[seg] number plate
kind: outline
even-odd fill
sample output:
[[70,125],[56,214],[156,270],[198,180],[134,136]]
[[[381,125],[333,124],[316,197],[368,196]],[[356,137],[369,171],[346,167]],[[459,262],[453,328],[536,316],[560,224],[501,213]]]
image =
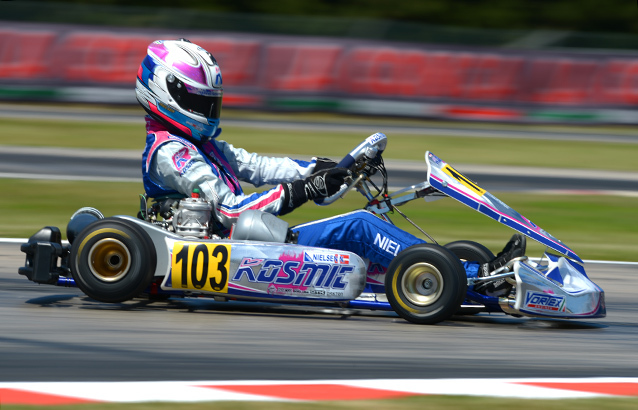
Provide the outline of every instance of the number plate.
[[173,247],[172,260],[172,287],[175,289],[184,289],[222,293],[227,293],[228,289],[228,285],[230,261],[230,245],[210,243],[184,242],[176,242]]

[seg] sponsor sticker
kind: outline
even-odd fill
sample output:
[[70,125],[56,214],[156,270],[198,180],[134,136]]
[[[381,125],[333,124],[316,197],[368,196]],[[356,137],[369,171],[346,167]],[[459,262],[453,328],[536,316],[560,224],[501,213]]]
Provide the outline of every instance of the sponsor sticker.
[[[191,94],[216,97],[223,95],[220,90],[208,89],[204,89],[196,87],[191,86],[185,83],[186,90]],[[221,86],[221,73],[217,72],[217,76],[215,80],[215,87]]]
[[428,153],[428,156],[431,162],[436,165],[440,167],[442,163],[442,160],[432,153]]
[[173,162],[175,167],[178,171],[182,171],[186,165],[192,158],[189,153],[189,149],[186,147],[184,147],[181,149],[173,155]]
[[316,262],[338,264],[349,264],[350,262],[348,254],[344,254],[331,252],[315,251],[304,251],[304,262]]
[[347,277],[354,271],[354,267],[343,263],[324,263],[312,261],[297,261],[293,260],[285,261],[277,259],[263,259],[243,258],[238,268],[233,274],[231,280],[234,284],[244,281],[251,283],[260,283],[273,284],[276,290],[280,287],[293,287],[293,293],[308,293],[310,288],[322,288],[334,290],[340,290],[345,289],[348,283]]
[[562,296],[548,295],[540,292],[528,291],[527,290],[525,298],[525,308],[539,311],[550,312],[565,312],[565,298]]
[[367,138],[367,142],[370,144],[374,144],[380,140],[387,137],[382,133],[376,133]]
[[175,111],[173,108],[164,103],[160,101],[157,103],[163,108],[169,112],[172,113],[176,112]]
[[378,246],[382,250],[392,255],[397,256],[401,248],[401,245],[387,237],[377,233],[374,240],[373,244]]

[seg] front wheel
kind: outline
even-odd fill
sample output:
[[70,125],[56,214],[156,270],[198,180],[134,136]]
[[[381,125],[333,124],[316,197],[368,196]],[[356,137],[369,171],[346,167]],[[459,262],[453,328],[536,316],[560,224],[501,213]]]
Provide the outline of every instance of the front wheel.
[[402,252],[391,262],[388,268],[385,280],[386,294],[389,302],[395,311],[403,318],[408,321],[419,324],[434,324],[450,318],[458,309],[465,297],[467,288],[467,277],[459,258],[443,247],[432,244],[420,244],[409,247]]
[[136,297],[151,284],[156,266],[156,254],[152,242],[146,233],[132,222],[116,218],[106,218],[93,223],[83,230],[73,243],[70,256],[70,268],[75,281],[79,288],[90,297],[99,301],[111,303],[122,302]]

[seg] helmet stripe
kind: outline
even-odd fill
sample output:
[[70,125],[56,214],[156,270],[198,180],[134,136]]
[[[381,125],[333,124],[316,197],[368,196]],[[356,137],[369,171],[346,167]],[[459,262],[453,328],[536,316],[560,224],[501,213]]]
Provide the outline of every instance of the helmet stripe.
[[162,113],[158,110],[157,106],[149,101],[149,106],[152,112],[175,127],[185,134],[192,137],[192,133],[191,129],[181,124]]

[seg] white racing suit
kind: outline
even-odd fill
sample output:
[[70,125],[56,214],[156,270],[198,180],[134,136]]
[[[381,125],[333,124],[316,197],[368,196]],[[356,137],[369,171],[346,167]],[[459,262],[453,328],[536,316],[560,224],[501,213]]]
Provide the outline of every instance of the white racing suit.
[[272,185],[284,183],[304,178],[312,174],[316,163],[316,157],[309,161],[294,160],[289,158],[277,158],[260,156],[222,141],[213,139],[198,147],[186,139],[172,134],[159,122],[146,116],[147,137],[142,166],[144,187],[147,195],[154,198],[179,194],[190,196],[195,188],[199,188],[202,196],[212,204],[215,211],[214,216],[219,226],[229,229],[243,211],[250,209],[259,210],[276,215],[280,212],[284,198],[283,188],[280,184],[269,190],[249,195],[244,194],[239,181],[247,182],[257,187],[267,184]]
[[[143,181],[147,195],[153,198],[178,194],[189,196],[195,188],[199,188],[202,196],[212,204],[219,231],[229,229],[243,211],[250,209],[260,210],[276,215],[280,213],[284,199],[284,191],[281,184],[262,192],[246,195],[239,184],[240,180],[259,186],[266,184],[272,185],[290,182],[311,175],[315,169],[316,157],[310,161],[265,157],[236,148],[224,141],[213,139],[198,147],[182,137],[171,134],[162,124],[147,116],[147,135],[146,146],[143,156]],[[293,227],[299,233],[298,244],[349,251],[371,261],[370,269],[383,271],[398,253],[410,246],[424,241],[380,219],[367,211],[360,210],[330,218]],[[469,276],[477,276],[478,264],[470,264],[465,266]]]

